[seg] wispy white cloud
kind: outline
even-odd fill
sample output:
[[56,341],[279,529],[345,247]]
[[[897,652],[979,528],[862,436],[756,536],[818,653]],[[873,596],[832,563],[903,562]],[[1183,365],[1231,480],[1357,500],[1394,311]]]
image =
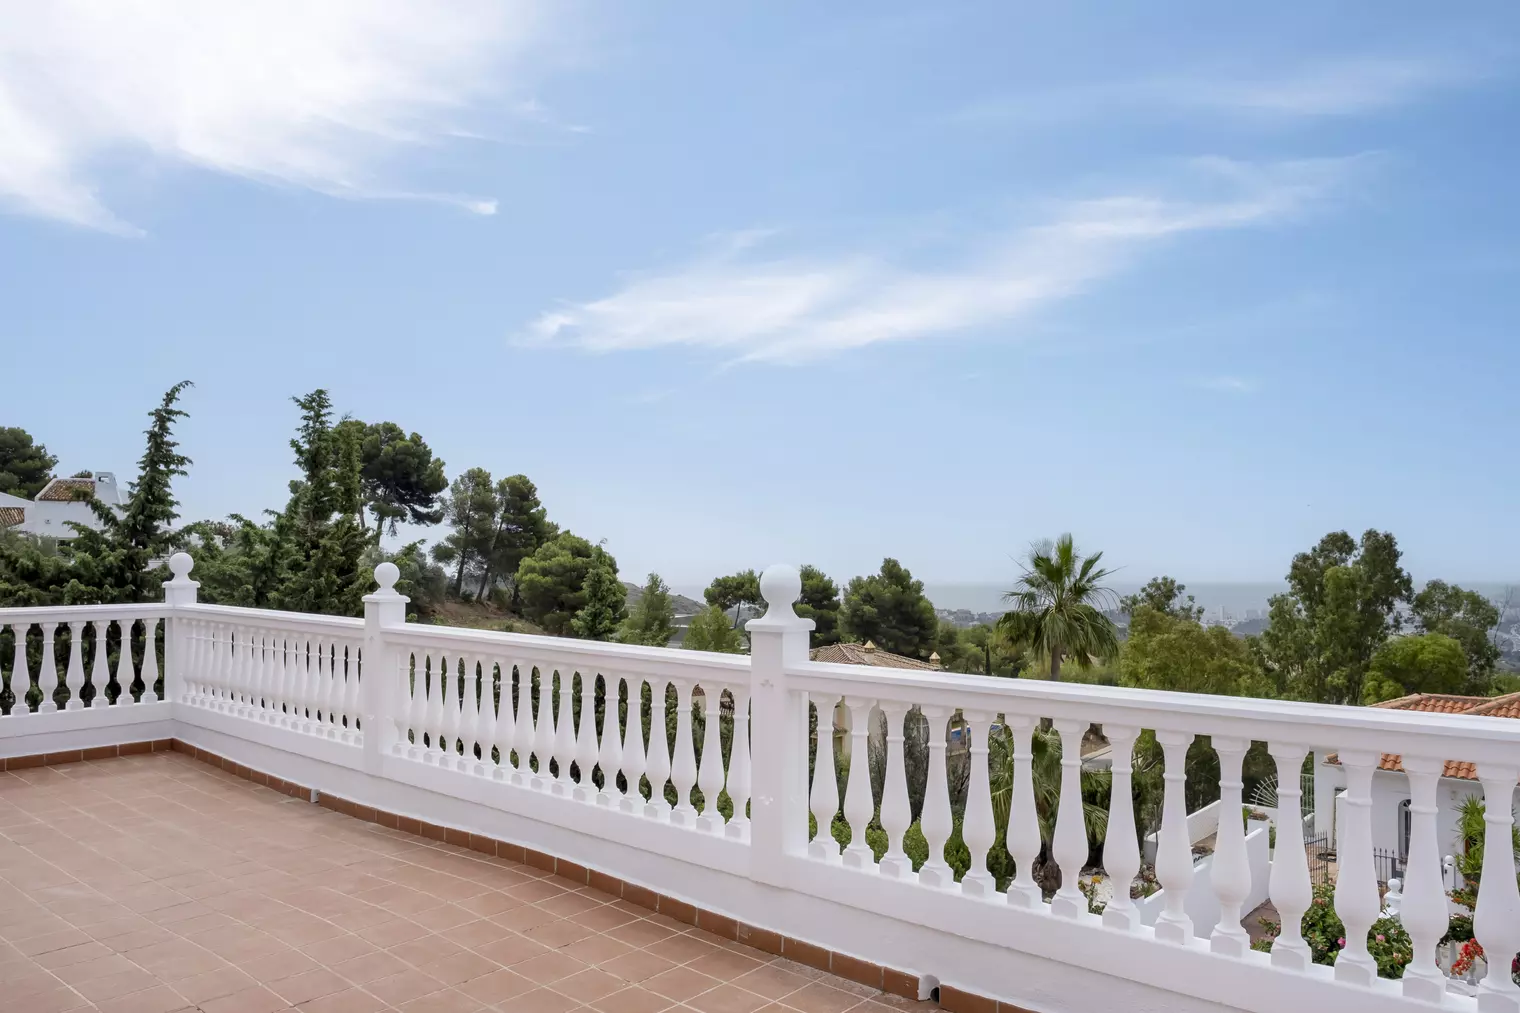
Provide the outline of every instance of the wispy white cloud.
[[[158,0],[52,0],[6,4],[0,14],[0,206],[129,235],[136,231],[101,200],[102,159],[130,156],[309,188],[337,196],[442,201],[479,214],[495,213],[495,200],[397,186],[387,171],[387,160],[406,147],[438,143],[470,132],[458,121],[486,94],[510,93],[529,46],[542,35],[542,20],[529,3],[477,0],[428,5],[395,0],[204,0],[188,4]],[[544,121],[548,113],[527,99],[516,106],[521,118]]]
[[1440,57],[1355,56],[1302,64],[1277,73],[1249,75],[1236,70],[1200,72],[1085,85],[988,99],[960,108],[952,118],[964,122],[1049,122],[1077,119],[1112,111],[1189,110],[1278,117],[1319,117],[1364,114],[1409,104],[1446,90],[1472,85],[1494,75],[1486,62],[1471,58],[1461,61]]
[[914,267],[891,263],[868,251],[848,251],[827,257],[765,257],[753,233],[674,269],[632,275],[610,296],[547,310],[517,336],[524,342],[574,347],[597,352],[679,346],[716,350],[735,360],[797,362],[878,343],[931,338],[1014,323],[1034,311],[1076,295],[1123,268],[1146,249],[1186,234],[1266,225],[1295,215],[1350,173],[1357,159],[1328,159],[1258,165],[1208,158],[1194,164],[1192,182],[1208,184],[1210,198],[1179,199],[1148,195],[1122,195],[1067,203],[1041,223],[968,239],[952,266]]
[[1255,383],[1248,379],[1232,375],[1221,375],[1198,378],[1196,385],[1205,389],[1228,393],[1240,394],[1249,393],[1255,390]]

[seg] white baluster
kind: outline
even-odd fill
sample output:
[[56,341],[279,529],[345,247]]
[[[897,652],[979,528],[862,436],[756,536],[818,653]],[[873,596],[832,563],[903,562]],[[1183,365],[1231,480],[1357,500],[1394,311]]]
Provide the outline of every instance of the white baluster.
[[726,835],[731,838],[743,840],[748,838],[750,821],[747,812],[751,788],[749,717],[749,692],[741,687],[731,690],[734,720],[731,739],[727,786],[732,806],[732,815],[725,829]]
[[269,630],[265,638],[267,649],[267,667],[269,675],[266,693],[267,698],[268,720],[271,724],[282,727],[289,726],[289,717],[285,709],[288,694],[285,652],[285,638],[279,630]]
[[576,771],[578,775],[572,795],[575,800],[585,802],[594,802],[597,792],[594,780],[594,769],[597,757],[597,744],[595,728],[595,674],[588,675],[582,674],[580,678],[578,692],[580,711],[576,729],[575,746]]
[[834,716],[837,697],[816,693],[808,695],[816,708],[816,749],[810,799],[810,808],[816,823],[816,832],[809,845],[809,857],[834,862],[840,861],[840,849],[832,834],[832,823],[839,806],[837,779],[836,738],[834,731]]
[[[94,656],[92,661],[89,684],[93,692],[89,702],[81,700],[81,705],[87,708],[92,707],[97,697],[102,707],[107,706],[108,702],[106,693],[110,677],[107,660],[106,639],[106,628],[109,621],[95,620],[90,623],[94,633]],[[82,637],[78,643],[80,654],[82,658],[84,644]],[[80,697],[83,696],[81,685]],[[74,703],[71,699],[71,710]]]
[[1520,887],[1517,883],[1513,838],[1515,789],[1520,777],[1520,766],[1513,764],[1484,763],[1479,765],[1478,774],[1483,787],[1485,804],[1485,829],[1480,891],[1474,916],[1474,936],[1486,952],[1489,970],[1479,986],[1478,1013],[1513,1013],[1520,1008],[1520,988],[1513,982],[1510,969],[1520,948]]
[[478,660],[467,655],[464,660],[459,736],[462,741],[462,753],[455,762],[456,769],[466,772],[476,769],[476,758],[477,736],[480,719],[480,677]]
[[682,826],[694,826],[696,814],[691,798],[691,790],[695,785],[697,775],[692,724],[692,683],[685,680],[674,680],[677,692],[677,723],[674,752],[670,779],[676,790],[677,802],[671,814],[671,823]]
[[235,668],[234,685],[238,717],[248,717],[252,715],[256,706],[257,667],[256,644],[251,631],[245,628],[235,628],[237,660]]
[[26,698],[30,689],[31,679],[26,652],[26,640],[30,627],[28,623],[10,624],[13,635],[13,657],[11,681],[10,683],[14,699],[12,706],[12,714],[23,714],[29,712],[30,704]]
[[1311,953],[1301,934],[1301,918],[1312,902],[1312,888],[1302,831],[1301,769],[1309,749],[1299,744],[1271,742],[1268,747],[1276,765],[1278,788],[1277,844],[1273,856],[1269,884],[1270,898],[1280,917],[1281,931],[1272,944],[1271,961],[1274,966],[1297,971],[1306,970],[1311,962]]
[[875,811],[869,773],[868,742],[875,701],[869,698],[847,697],[845,701],[850,713],[850,769],[847,777],[844,812],[851,829],[851,842],[844,850],[843,862],[846,867],[864,869],[874,865],[874,854],[866,840],[866,829]]
[[1085,723],[1071,720],[1061,720],[1053,723],[1061,744],[1061,778],[1057,822],[1052,843],[1052,855],[1061,870],[1061,885],[1051,904],[1052,915],[1065,918],[1078,918],[1087,912],[1087,902],[1079,887],[1080,874],[1088,854],[1085,817],[1080,785],[1081,769],[1081,745]]
[[202,641],[203,658],[200,669],[200,693],[191,699],[193,703],[198,703],[208,709],[214,709],[218,704],[220,689],[220,668],[222,661],[222,646],[220,628],[209,622],[198,624]]
[[1036,721],[1032,716],[1004,715],[1013,739],[1014,783],[1007,838],[1009,850],[1015,861],[1015,877],[1007,893],[1008,903],[1013,906],[1033,910],[1043,906],[1043,892],[1033,878],[1033,867],[1042,845],[1033,786],[1033,761],[1032,738]]
[[429,654],[427,660],[427,746],[423,755],[424,762],[435,765],[443,762],[444,754],[443,736],[444,724],[444,705],[443,700],[445,677],[445,660],[442,655]]
[[397,664],[397,687],[395,703],[396,736],[391,748],[392,756],[406,756],[412,748],[411,736],[418,731],[417,719],[418,713],[417,703],[416,658],[414,653],[404,649],[399,652]]
[[887,848],[877,868],[882,875],[898,879],[913,879],[912,862],[903,850],[902,837],[911,824],[911,808],[908,795],[904,751],[904,723],[909,711],[908,705],[897,701],[882,701],[879,706],[886,720],[886,765],[880,814],[880,823],[887,836]]
[[1112,883],[1112,897],[1105,907],[1102,917],[1106,926],[1128,932],[1135,932],[1140,926],[1139,912],[1131,897],[1132,884],[1141,867],[1141,857],[1134,818],[1132,778],[1133,768],[1133,750],[1138,728],[1104,724],[1103,731],[1110,744],[1111,764],[1110,805],[1103,854],[1104,869]]
[[1242,739],[1214,736],[1211,742],[1220,762],[1220,817],[1216,834],[1216,849],[1211,871],[1211,880],[1220,905],[1220,916],[1211,935],[1210,948],[1214,952],[1234,957],[1242,957],[1250,949],[1250,938],[1241,924],[1242,906],[1250,891],[1251,874],[1246,852],[1242,791],[1242,763],[1250,742]]
[[[622,759],[619,712],[621,680],[618,676],[603,672],[604,698],[600,748],[598,761],[602,774],[603,783],[596,797],[597,805],[619,809],[623,795],[617,784],[618,772]],[[629,713],[633,719],[637,720],[637,707],[630,704]]]
[[252,655],[252,673],[250,681],[252,717],[261,722],[267,722],[271,719],[268,710],[268,703],[270,679],[270,663],[267,630],[254,630],[249,632]]
[[132,685],[135,680],[136,670],[132,654],[132,640],[135,623],[133,619],[116,620],[120,641],[120,647],[114,677],[119,691],[114,705],[132,705],[134,701],[132,695]]
[[235,630],[228,624],[219,626],[217,710],[226,713],[235,713],[237,700],[236,693],[238,668],[241,663],[241,656],[237,652],[242,645],[236,640]]
[[1333,976],[1338,980],[1370,987],[1377,977],[1377,967],[1368,950],[1367,935],[1381,908],[1372,851],[1371,810],[1371,790],[1373,771],[1380,758],[1375,753],[1341,751],[1340,759],[1346,773],[1347,787],[1343,797],[1342,819],[1338,820],[1340,832],[1337,845],[1338,873],[1334,897],[1336,912],[1344,924],[1346,944],[1336,957]]
[[557,695],[557,711],[555,715],[554,734],[552,749],[554,761],[554,775],[551,787],[552,794],[568,797],[571,793],[571,763],[575,749],[573,717],[573,671],[568,671],[560,674]]
[[53,622],[44,622],[39,624],[43,639],[38,681],[42,696],[38,709],[39,713],[55,712],[57,708],[55,694],[58,687],[58,675],[55,656],[55,630],[58,624]]
[[516,719],[513,702],[513,663],[507,659],[499,661],[499,699],[493,739],[499,761],[493,772],[493,779],[501,781],[510,780],[512,772],[511,754],[516,738]]
[[671,766],[666,721],[666,682],[662,679],[655,679],[650,681],[651,693],[651,718],[646,774],[651,786],[651,796],[645,807],[645,817],[663,820],[669,819],[671,809],[664,792],[665,785],[671,773]]
[[1155,866],[1158,880],[1164,890],[1166,904],[1155,924],[1155,937],[1161,941],[1183,945],[1190,944],[1194,936],[1193,922],[1186,912],[1186,899],[1194,878],[1193,859],[1186,822],[1185,786],[1186,782],[1186,752],[1194,737],[1191,733],[1159,730],[1155,734],[1164,751],[1164,783],[1163,820],[1159,835]]
[[414,760],[423,759],[428,749],[427,736],[431,729],[431,702],[429,682],[431,668],[429,655],[421,651],[413,653],[412,662],[413,693],[412,706],[412,720],[413,738],[407,749],[407,757]]
[[995,882],[987,868],[987,853],[995,841],[996,833],[990,791],[989,768],[989,732],[994,714],[978,711],[964,711],[965,732],[970,738],[968,794],[962,828],[963,839],[970,853],[970,867],[961,880],[962,892],[968,896],[989,898],[995,895]]
[[[144,639],[144,652],[140,672],[143,683],[143,689],[139,699],[141,703],[159,702],[156,686],[158,675],[157,650],[157,628],[159,620],[155,617],[144,619],[143,623]],[[192,649],[190,653],[192,658],[187,677],[199,679],[201,671],[196,652]]]
[[441,667],[440,690],[442,710],[442,719],[439,767],[454,768],[458,755],[460,725],[461,721],[460,660],[456,655],[444,658]]
[[621,755],[621,770],[624,776],[626,792],[621,800],[620,809],[628,814],[644,812],[645,804],[642,794],[641,781],[646,767],[647,757],[642,724],[642,693],[645,680],[630,678],[627,683],[628,699],[625,734]]
[[83,666],[83,622],[70,622],[70,652],[66,670],[66,685],[70,696],[66,704],[66,710],[83,710],[84,704],[81,698],[85,677]]
[[349,643],[345,649],[345,681],[343,686],[342,713],[347,722],[343,737],[344,741],[356,744],[362,744],[363,731],[359,726],[360,704],[360,686],[362,662],[361,647],[356,643]]
[[553,778],[551,764],[555,740],[554,719],[554,670],[541,668],[538,673],[539,679],[538,708],[535,723],[534,754],[538,768],[532,777],[531,784],[535,790],[548,791]]
[[494,772],[495,762],[492,757],[492,751],[497,735],[497,712],[495,666],[492,658],[477,659],[479,667],[479,694],[476,729],[474,735],[480,754],[474,768],[476,775],[489,776]]
[[328,739],[336,738],[338,727],[336,709],[339,696],[339,686],[337,672],[337,662],[334,645],[321,638],[317,643],[318,685],[318,694],[321,725],[321,734]]
[[[1405,755],[1400,758],[1410,784],[1410,834],[1400,919],[1411,938],[1412,960],[1404,969],[1402,985],[1404,996],[1438,1005],[1445,999],[1447,978],[1436,962],[1436,948],[1449,926],[1447,895],[1443,884],[1437,827],[1439,777],[1444,769],[1445,761]],[[1279,825],[1278,855],[1284,845]],[[1288,808],[1287,800],[1282,800],[1280,813]]]
[[920,884],[931,888],[949,889],[955,886],[953,870],[944,859],[944,847],[953,828],[946,769],[946,731],[951,709],[932,705],[921,705],[920,710],[928,725],[928,765],[925,796],[919,825],[927,844],[927,857],[918,874]]
[[724,787],[725,779],[721,740],[721,687],[710,681],[702,686],[704,702],[704,727],[703,748],[698,774],[698,786],[702,791],[703,803],[698,815],[697,829],[711,833],[723,833],[724,820],[718,808],[719,797]]
[[518,687],[518,697],[515,712],[514,747],[518,758],[510,779],[512,784],[522,786],[532,782],[531,762],[535,732],[532,695],[533,666],[525,661],[517,661],[515,665]]

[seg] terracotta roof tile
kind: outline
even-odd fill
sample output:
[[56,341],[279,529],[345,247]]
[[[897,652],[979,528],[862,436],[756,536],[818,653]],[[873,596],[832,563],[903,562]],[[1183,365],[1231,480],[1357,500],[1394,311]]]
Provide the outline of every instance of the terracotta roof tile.
[[810,660],[824,662],[918,670],[939,671],[941,666],[934,663],[895,654],[860,644],[835,644],[810,650]]
[[[1520,692],[1498,697],[1476,697],[1445,694],[1415,694],[1373,705],[1378,708],[1433,713],[1456,714],[1510,718],[1520,720]],[[1475,780],[1478,776],[1475,764],[1471,762],[1447,760],[1442,777]],[[1382,754],[1378,769],[1396,772],[1403,772],[1401,754]],[[1327,762],[1338,763],[1338,753],[1327,756]]]
[[19,525],[24,522],[24,508],[18,507],[0,507],[0,527],[7,527]]
[[95,493],[95,479],[73,478],[60,479],[54,478],[34,497],[38,501],[68,502],[75,500],[78,495]]

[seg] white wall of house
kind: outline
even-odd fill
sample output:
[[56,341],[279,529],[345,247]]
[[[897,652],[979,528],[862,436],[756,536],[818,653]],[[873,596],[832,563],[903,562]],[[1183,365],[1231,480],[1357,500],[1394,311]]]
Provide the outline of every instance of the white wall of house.
[[[63,539],[73,538],[76,533],[70,523],[76,523],[95,530],[100,528],[100,522],[88,503],[80,501],[46,501],[26,500],[1,494],[0,505],[18,506],[24,509],[24,521],[13,530],[34,535]],[[95,496],[108,506],[117,506],[121,503],[120,491],[114,475],[109,472],[95,472]]]

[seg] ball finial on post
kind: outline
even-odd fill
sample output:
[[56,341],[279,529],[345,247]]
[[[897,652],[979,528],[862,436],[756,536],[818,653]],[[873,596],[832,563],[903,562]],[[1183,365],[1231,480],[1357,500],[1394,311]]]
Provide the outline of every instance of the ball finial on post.
[[773,564],[765,569],[760,579],[760,588],[762,597],[767,604],[766,618],[795,615],[793,605],[801,596],[801,578],[798,568],[790,564]]
[[169,557],[168,565],[174,580],[179,581],[187,580],[195,562],[189,553],[181,551],[173,554]]
[[379,593],[386,594],[395,593],[395,585],[400,576],[399,568],[393,562],[385,561],[376,566],[374,573],[374,577],[377,584]]

